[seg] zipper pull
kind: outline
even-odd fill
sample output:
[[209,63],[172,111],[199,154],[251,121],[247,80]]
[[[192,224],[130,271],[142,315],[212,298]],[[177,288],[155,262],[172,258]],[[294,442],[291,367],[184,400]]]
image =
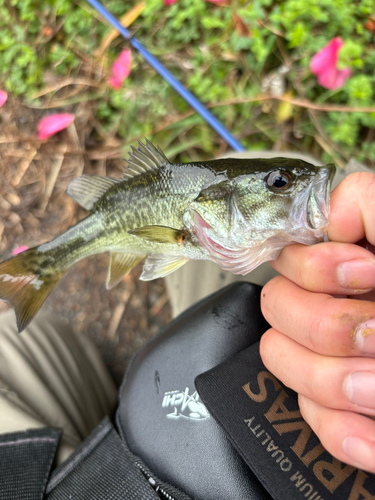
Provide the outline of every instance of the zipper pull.
[[145,470],[143,466],[138,463],[135,465],[137,465],[148,482],[154,490],[162,500],[175,500],[175,498],[173,497],[158,485],[155,479]]

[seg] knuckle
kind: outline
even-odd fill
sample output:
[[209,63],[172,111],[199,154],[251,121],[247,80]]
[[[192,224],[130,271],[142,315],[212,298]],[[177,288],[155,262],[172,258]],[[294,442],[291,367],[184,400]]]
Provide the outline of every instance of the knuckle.
[[[338,349],[343,346],[343,334],[340,328],[337,328],[337,318],[341,315],[338,311],[338,307],[349,307],[350,299],[346,302],[342,299],[343,303],[338,304],[335,298],[326,294],[319,294],[320,300],[315,303],[314,310],[306,315],[305,329],[307,336],[308,345],[309,349],[316,353],[324,355],[338,355]],[[345,349],[347,349],[347,343],[345,343]],[[345,320],[347,324],[347,318],[345,315]]]
[[354,185],[353,187],[358,191],[358,199],[361,205],[364,203],[363,207],[367,207],[370,202],[370,206],[374,204],[375,188],[375,174],[366,172],[358,172],[350,175],[354,176],[353,177],[352,181]]
[[341,185],[343,188],[356,191],[360,190],[359,194],[365,194],[371,191],[375,194],[375,174],[370,172],[355,172],[350,174],[342,180]]
[[303,258],[299,259],[296,275],[297,282],[303,289],[314,292],[324,292],[328,283],[335,279],[334,276],[336,269],[338,257],[337,252],[337,247],[332,243],[327,242],[317,245],[308,246],[304,249]]
[[375,174],[370,172],[354,172],[346,177],[337,187],[332,193],[331,201],[330,222],[328,229],[328,233],[331,240],[338,241],[356,242],[365,236],[373,245],[375,242],[375,235],[374,231],[375,221]]
[[298,394],[298,402],[300,411],[303,418],[310,426],[317,435],[321,440],[321,421],[319,413],[319,406],[313,401],[309,398],[301,394]]
[[[305,411],[311,413],[312,406],[313,402],[325,405],[325,395],[327,391],[327,384],[326,371],[323,359],[322,362],[314,364],[306,368],[304,375],[301,380],[301,398],[305,403]],[[306,403],[306,401],[311,403]]]
[[306,290],[314,291],[317,286],[317,271],[319,268],[319,260],[320,256],[315,247],[306,247],[304,250],[304,258],[299,260],[296,270],[296,276],[297,282],[300,286]]
[[266,364],[269,357],[270,350],[272,352],[272,329],[268,329],[262,336],[260,340],[259,351],[260,351],[260,355],[264,364]]
[[314,363],[305,366],[303,374],[301,374],[300,382],[301,384],[302,393],[308,397],[313,398],[311,399],[316,400],[316,397],[320,394],[321,386],[320,380],[321,378],[319,371],[319,369]]
[[306,383],[308,384],[311,396],[313,400],[319,403],[324,405],[327,395],[330,399],[332,395],[327,389],[327,370],[323,358],[321,361],[313,365],[307,373]]
[[321,354],[324,349],[325,345],[324,338],[325,337],[324,333],[326,329],[325,320],[325,316],[322,314],[313,314],[308,325],[308,339],[310,346],[309,348],[313,351]]
[[298,400],[299,408],[303,417],[308,423],[310,419],[310,407],[311,409],[310,401],[307,397],[299,393],[298,396]]
[[277,276],[266,283],[262,289],[261,296],[261,310],[263,315],[268,322],[271,323],[273,316],[273,309],[272,304],[274,304],[277,299],[279,292],[279,285],[281,276]]

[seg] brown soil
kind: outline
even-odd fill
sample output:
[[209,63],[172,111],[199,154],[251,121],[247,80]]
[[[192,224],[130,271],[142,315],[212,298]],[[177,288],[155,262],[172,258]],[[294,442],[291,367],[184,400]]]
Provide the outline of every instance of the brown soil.
[[[17,245],[33,246],[49,240],[66,230],[87,213],[64,193],[70,181],[84,172],[121,177],[123,169],[119,147],[116,140],[105,143],[96,143],[91,137],[93,119],[88,105],[78,105],[74,110],[76,117],[75,123],[66,130],[44,142],[39,141],[36,136],[37,121],[42,115],[41,111],[28,108],[15,101],[9,100],[0,110],[0,261],[5,260]],[[76,331],[91,338],[99,348],[115,380],[119,384],[127,364],[132,354],[170,320],[171,314],[164,281],[139,282],[140,265],[116,287],[109,291],[105,287],[109,255],[100,255],[85,260],[74,266],[61,281],[42,307],[67,319]],[[8,307],[0,301],[0,311]]]

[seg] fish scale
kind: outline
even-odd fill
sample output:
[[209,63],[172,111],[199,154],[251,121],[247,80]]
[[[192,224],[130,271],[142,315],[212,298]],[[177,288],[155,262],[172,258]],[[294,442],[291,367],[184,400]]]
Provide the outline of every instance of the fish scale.
[[20,332],[30,322],[58,281],[69,268],[81,259],[103,252],[110,252],[110,263],[107,281],[108,288],[113,287],[142,260],[146,258],[140,279],[147,280],[165,276],[182,266],[190,259],[213,260],[223,269],[245,275],[262,262],[275,258],[283,247],[294,242],[313,244],[323,240],[328,219],[330,185],[335,171],[334,165],[316,167],[301,160],[283,158],[261,159],[226,159],[180,164],[170,163],[161,150],[146,140],[130,153],[127,168],[122,179],[84,175],[72,181],[66,192],[78,203],[89,211],[89,215],[52,241],[32,248],[0,264],[0,298],[11,303],[15,309]]

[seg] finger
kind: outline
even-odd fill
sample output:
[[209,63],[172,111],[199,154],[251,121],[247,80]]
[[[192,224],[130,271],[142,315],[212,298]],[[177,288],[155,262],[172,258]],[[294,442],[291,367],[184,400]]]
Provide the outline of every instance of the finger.
[[288,387],[316,402],[321,406],[375,416],[375,359],[351,357],[352,358],[323,356],[315,353],[274,329],[270,329],[262,337],[260,345],[260,353],[264,364],[272,373]]
[[375,290],[371,290],[373,291],[363,294],[356,295],[356,299],[359,300],[365,300],[373,302],[375,302]]
[[312,293],[303,289],[283,276],[278,276],[267,283],[262,289],[261,302],[262,313],[270,325],[311,350],[324,355],[337,356],[375,356],[375,306],[372,302],[341,298],[335,298],[330,295],[321,293]]
[[375,422],[367,417],[351,412],[332,409],[321,406],[315,402],[303,396],[299,396],[299,401],[300,409],[303,417],[320,439],[322,444],[326,450],[339,460],[369,472],[375,473]]
[[365,237],[373,245],[375,245],[375,174],[364,172],[356,172],[346,177],[336,188],[331,195],[330,212],[328,230],[328,236],[331,241],[346,242],[350,242],[354,243]]
[[271,263],[277,271],[306,290],[321,292],[338,295],[348,295],[363,294],[375,288],[375,259],[372,253],[363,248],[353,244],[330,242],[312,246],[306,246],[297,244],[285,247],[278,258]]

